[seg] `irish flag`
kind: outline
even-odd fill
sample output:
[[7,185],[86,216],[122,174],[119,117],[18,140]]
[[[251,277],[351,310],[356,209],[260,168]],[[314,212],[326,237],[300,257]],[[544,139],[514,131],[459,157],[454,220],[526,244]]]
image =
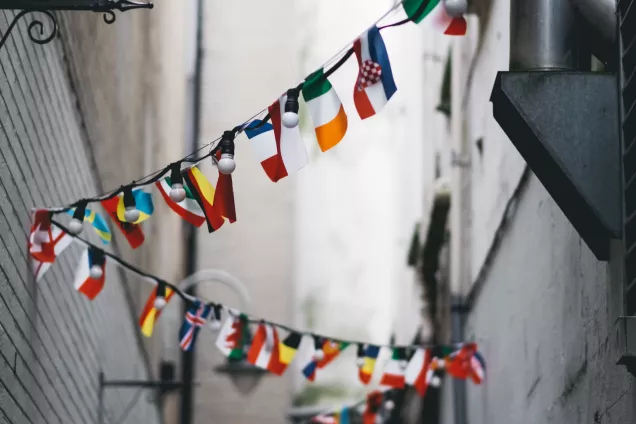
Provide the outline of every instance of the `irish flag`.
[[[153,332],[155,322],[158,320],[162,310],[155,309],[156,290],[153,290],[152,294],[150,295],[140,316],[139,323],[142,334],[146,337],[151,337]],[[166,306],[175,292],[167,286],[166,288],[165,294]]]
[[409,363],[405,372],[405,382],[414,387],[421,396],[425,395],[434,371],[431,367],[433,359],[432,353],[430,349],[418,348]]
[[407,15],[413,22],[418,23],[424,21],[438,31],[448,35],[465,35],[467,28],[466,20],[462,17],[454,18],[447,13],[444,4],[443,0],[404,0],[402,4]]
[[155,183],[163,198],[167,204],[171,209],[185,220],[196,227],[200,227],[206,220],[205,215],[202,210],[187,184],[184,187],[186,194],[186,198],[180,202],[174,202],[169,195],[172,185],[170,177],[167,177]]
[[265,323],[260,323],[251,344],[247,357],[248,362],[260,368],[270,371],[278,368],[277,364],[279,360],[279,338],[276,329],[272,326]]
[[208,230],[211,233],[219,229],[225,222],[219,211],[214,207],[215,189],[195,165],[184,173],[184,178],[190,193],[204,215],[208,225]]
[[323,152],[328,150],[338,144],[342,139],[347,131],[348,123],[347,116],[340,100],[336,92],[329,81],[324,76],[324,70],[321,69],[308,76],[303,85],[302,93],[313,122],[318,143]]
[[397,90],[393,76],[388,54],[378,27],[374,26],[357,40],[353,46],[359,66],[359,71],[354,90],[354,103],[361,119],[365,119],[375,115],[381,110]]
[[400,363],[405,357],[403,348],[393,348],[392,357],[387,366],[384,374],[380,383],[381,385],[399,389],[403,388],[405,384],[405,380],[404,369],[402,368]]

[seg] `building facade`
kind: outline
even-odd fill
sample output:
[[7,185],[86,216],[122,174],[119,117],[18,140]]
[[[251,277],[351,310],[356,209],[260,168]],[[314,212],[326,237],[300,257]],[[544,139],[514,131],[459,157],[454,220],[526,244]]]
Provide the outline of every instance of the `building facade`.
[[[180,60],[169,61],[182,51],[178,2],[164,2],[151,14],[147,11],[118,14],[114,25],[105,25],[102,15],[89,12],[55,13],[60,33],[51,43],[40,46],[29,41],[27,25],[34,19],[43,20],[45,36],[53,29],[46,16],[36,13],[23,17],[0,51],[2,71],[0,75],[2,162],[2,275],[2,317],[3,396],[0,405],[3,421],[18,423],[84,423],[97,421],[99,374],[103,370],[106,379],[153,379],[161,350],[156,340],[141,340],[137,319],[149,290],[141,281],[113,266],[107,266],[107,285],[98,298],[91,302],[75,291],[71,284],[81,251],[78,243],[68,248],[37,285],[27,268],[26,242],[31,207],[60,205],[97,194],[129,182],[182,155],[185,79]],[[113,252],[171,281],[181,276],[178,244],[160,243],[162,237],[179,240],[180,222],[160,207],[149,224],[161,232],[144,225],[148,242],[138,251],[131,251],[113,227]],[[154,398],[132,389],[108,389],[105,394],[105,417],[110,423],[119,419],[131,400],[135,401],[126,422],[159,423],[159,412]],[[1,11],[0,24],[5,30],[18,12]],[[83,234],[95,243],[96,239],[88,228]],[[161,250],[160,245],[172,247],[174,251]]]

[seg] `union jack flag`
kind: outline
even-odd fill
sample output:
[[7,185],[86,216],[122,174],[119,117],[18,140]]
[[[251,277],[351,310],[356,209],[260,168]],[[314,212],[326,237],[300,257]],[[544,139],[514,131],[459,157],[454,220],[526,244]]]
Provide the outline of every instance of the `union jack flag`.
[[196,302],[188,308],[183,324],[180,331],[180,348],[185,351],[190,351],[194,345],[199,330],[207,321],[211,313],[212,309],[211,305],[206,305],[199,302]]

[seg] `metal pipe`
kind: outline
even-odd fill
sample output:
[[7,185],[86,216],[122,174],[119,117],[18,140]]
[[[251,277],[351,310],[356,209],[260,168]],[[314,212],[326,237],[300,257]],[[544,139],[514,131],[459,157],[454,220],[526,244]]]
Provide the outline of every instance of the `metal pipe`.
[[590,25],[596,32],[595,37],[599,37],[601,42],[607,47],[613,45],[616,40],[616,21],[617,17],[616,10],[616,0],[569,0],[572,6]]
[[576,69],[579,55],[577,45],[575,31],[575,16],[569,0],[511,0],[510,43],[510,70],[565,70]]

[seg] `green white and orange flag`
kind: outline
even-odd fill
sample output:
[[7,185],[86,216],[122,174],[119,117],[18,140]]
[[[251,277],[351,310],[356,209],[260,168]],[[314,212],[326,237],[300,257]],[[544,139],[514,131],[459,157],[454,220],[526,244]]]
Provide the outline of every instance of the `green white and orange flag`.
[[404,0],[402,4],[405,11],[410,20],[416,23],[424,22],[439,31],[447,35],[465,35],[467,28],[466,20],[462,17],[455,18],[449,15],[445,8],[443,0]]
[[318,143],[323,152],[328,150],[335,146],[343,139],[348,127],[348,119],[341,102],[336,92],[327,78],[324,77],[324,70],[320,69],[306,78],[302,88],[303,96],[310,114],[313,122]]

